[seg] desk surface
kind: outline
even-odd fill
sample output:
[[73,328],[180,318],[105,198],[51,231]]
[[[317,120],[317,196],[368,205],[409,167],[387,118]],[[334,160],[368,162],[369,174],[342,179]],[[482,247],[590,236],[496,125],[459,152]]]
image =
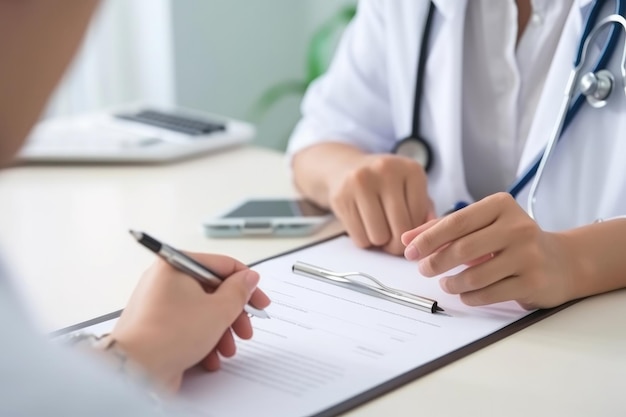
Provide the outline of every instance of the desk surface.
[[[268,150],[245,147],[171,165],[154,166],[37,166],[12,168],[0,174],[0,248],[21,280],[19,284],[45,331],[73,324],[119,309],[124,305],[140,274],[154,258],[127,235],[128,228],[144,230],[176,246],[190,250],[225,253],[248,263],[339,232],[339,225],[333,223],[311,238],[207,239],[201,226],[203,219],[224,209],[244,197],[257,196],[281,197],[294,195],[282,155]],[[623,394],[626,380],[626,291],[619,291],[585,300],[482,350],[348,413],[350,417],[390,415],[470,416],[505,415],[626,416],[626,401]]]

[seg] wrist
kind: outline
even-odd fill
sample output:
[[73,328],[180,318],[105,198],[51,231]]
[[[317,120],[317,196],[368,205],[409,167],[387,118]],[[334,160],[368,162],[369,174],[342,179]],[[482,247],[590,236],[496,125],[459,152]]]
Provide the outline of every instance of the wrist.
[[[330,196],[334,187],[351,171],[362,165],[364,160],[371,155],[367,154],[362,150],[352,145],[336,142],[324,142],[304,149],[295,154],[292,163],[296,186],[301,193],[323,207],[330,207]],[[320,161],[325,162],[320,165]]]
[[92,348],[95,350],[109,363],[114,370],[120,374],[128,377],[139,382],[143,385],[150,385],[151,378],[142,366],[129,357],[126,351],[118,344],[116,339],[110,334],[104,334],[93,341]]
[[560,257],[562,266],[560,271],[564,276],[564,298],[561,302],[565,302],[581,298],[589,294],[587,288],[591,278],[594,274],[593,269],[593,264],[586,253],[581,248],[577,241],[576,237],[568,231],[554,234],[560,245],[561,249],[561,253]]
[[118,333],[114,331],[111,336],[115,341],[114,347],[118,351],[122,351],[132,363],[136,364],[144,370],[145,374],[149,376],[152,381],[163,389],[170,392],[177,392],[182,381],[182,371],[174,373],[168,365],[168,361],[159,356],[159,350],[157,344],[149,342],[152,338],[145,334],[134,334],[129,336],[128,334]]
[[90,333],[78,332],[69,335],[63,339],[65,343],[73,347],[81,350],[92,356],[95,356],[110,367],[116,373],[126,380],[141,386],[146,390],[152,399],[158,402],[159,397],[156,391],[162,391],[160,386],[155,390],[157,387],[151,375],[140,365],[131,358],[123,348],[119,346],[116,339],[110,334],[106,334],[99,336]]
[[571,266],[569,270],[573,278],[571,299],[580,298],[606,292],[626,286],[626,259],[623,255],[621,250],[626,244],[626,220],[618,220],[596,223],[563,232],[562,235],[568,247],[569,262]]

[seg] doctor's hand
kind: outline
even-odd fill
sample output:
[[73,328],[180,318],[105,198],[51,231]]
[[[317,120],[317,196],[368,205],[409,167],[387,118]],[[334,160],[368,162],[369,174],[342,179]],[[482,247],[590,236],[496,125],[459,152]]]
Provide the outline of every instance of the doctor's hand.
[[572,279],[575,275],[563,235],[542,231],[510,195],[506,193],[499,193],[486,198],[445,217],[433,220],[403,235],[401,240],[406,244],[405,257],[410,260],[418,260],[419,270],[424,276],[433,277],[463,265],[468,267],[457,274],[441,278],[440,285],[445,292],[459,295],[466,305],[477,306],[513,300],[526,309],[554,307],[572,299]]
[[236,260],[224,256],[201,254],[190,254],[193,258],[215,270],[218,274],[229,277],[212,293],[208,293],[197,281],[174,269],[160,259],[144,273],[114,329],[112,335],[119,347],[128,355],[129,359],[141,366],[154,381],[166,390],[175,391],[179,389],[184,371],[200,363],[206,370],[216,370],[220,364],[219,354],[230,358],[236,351],[234,334],[243,339],[248,339],[253,335],[250,320],[242,309],[249,299],[256,308],[265,308],[270,302],[268,297],[256,287],[259,280],[258,274]]
[[434,216],[433,204],[428,195],[427,188],[427,178],[422,166],[410,159],[401,156],[376,154],[378,155],[363,155],[351,166],[347,167],[329,187],[329,200],[331,208],[357,246],[364,248],[371,247],[378,247],[389,253],[400,256],[405,248],[400,239],[402,233],[422,224]]

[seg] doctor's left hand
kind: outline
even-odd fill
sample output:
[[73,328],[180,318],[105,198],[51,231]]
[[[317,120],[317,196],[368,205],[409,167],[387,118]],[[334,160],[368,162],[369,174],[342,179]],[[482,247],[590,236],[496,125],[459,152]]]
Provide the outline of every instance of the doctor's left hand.
[[486,198],[445,217],[436,219],[403,234],[402,241],[406,246],[405,257],[410,260],[418,260],[419,270],[424,276],[433,277],[444,273],[456,267],[466,265],[465,269],[456,274],[441,278],[440,285],[445,292],[459,295],[466,305],[478,306],[513,300],[526,309],[555,307],[571,299],[572,260],[567,256],[566,243],[562,235],[543,231],[528,215],[508,193],[499,193]]

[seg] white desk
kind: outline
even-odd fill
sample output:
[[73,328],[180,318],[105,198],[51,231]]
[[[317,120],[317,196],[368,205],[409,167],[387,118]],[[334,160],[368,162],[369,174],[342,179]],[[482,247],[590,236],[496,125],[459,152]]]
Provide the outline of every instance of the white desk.
[[[0,247],[21,279],[21,286],[45,330],[59,328],[116,310],[123,306],[141,272],[154,258],[126,234],[129,227],[147,231],[169,243],[190,250],[226,253],[248,263],[338,232],[339,224],[331,225],[312,238],[248,239],[215,240],[204,237],[201,225],[202,220],[246,196],[286,196],[294,194],[282,156],[271,151],[253,148],[241,148],[174,165],[137,167],[17,167],[4,172],[0,177]],[[436,416],[520,416],[537,415],[570,416],[626,416],[626,290],[586,300],[520,332],[351,412],[349,416],[413,415]]]

